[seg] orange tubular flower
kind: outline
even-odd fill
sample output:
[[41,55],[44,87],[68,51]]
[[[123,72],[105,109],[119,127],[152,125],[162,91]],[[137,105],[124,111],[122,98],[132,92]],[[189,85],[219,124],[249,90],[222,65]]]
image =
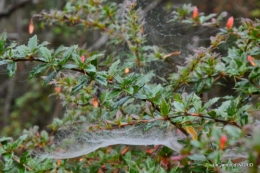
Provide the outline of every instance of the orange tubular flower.
[[196,20],[199,15],[199,12],[197,7],[195,5],[193,12],[193,19]]
[[226,25],[227,29],[230,29],[228,30],[232,29],[234,21],[234,18],[232,17],[230,17],[227,22]]
[[219,149],[220,148],[222,150],[225,148],[227,140],[227,136],[224,134],[223,134],[220,139]]

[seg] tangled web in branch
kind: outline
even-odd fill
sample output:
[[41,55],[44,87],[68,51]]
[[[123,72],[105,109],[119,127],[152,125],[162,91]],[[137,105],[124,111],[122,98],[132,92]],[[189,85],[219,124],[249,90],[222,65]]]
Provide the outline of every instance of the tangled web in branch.
[[49,158],[60,159],[71,158],[81,156],[92,152],[102,147],[106,147],[112,145],[120,144],[131,145],[163,145],[168,147],[175,151],[179,152],[182,148],[181,144],[176,141],[183,138],[177,131],[175,127],[157,123],[153,122],[154,123],[138,123],[134,125],[113,128],[113,130],[97,129],[92,129],[91,125],[83,124],[75,126],[74,125],[69,128],[60,129],[56,135],[55,139],[52,145],[44,149],[44,151],[37,151],[36,155],[43,157]]

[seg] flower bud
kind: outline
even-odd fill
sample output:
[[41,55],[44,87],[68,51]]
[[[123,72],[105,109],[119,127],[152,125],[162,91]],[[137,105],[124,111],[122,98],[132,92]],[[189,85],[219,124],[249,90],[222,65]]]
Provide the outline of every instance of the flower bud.
[[96,109],[98,107],[99,103],[97,98],[93,98],[91,99],[91,103]]
[[29,25],[29,34],[32,34],[34,30],[34,26],[33,21],[31,18]]
[[60,93],[61,89],[61,87],[55,87],[55,91],[57,94]]
[[195,6],[193,10],[193,19],[197,19],[197,18],[199,14],[198,8]]
[[81,57],[81,61],[83,64],[85,60],[85,56],[83,54]]
[[234,18],[232,17],[230,17],[227,22],[226,25],[227,29],[232,29],[234,21]]
[[220,139],[220,142],[219,147],[221,150],[225,148],[227,140],[227,136],[224,134],[223,134]]
[[247,59],[252,66],[256,67],[258,65],[255,63],[255,59],[250,55],[249,56],[248,54]]
[[131,71],[130,70],[129,68],[125,68],[125,74],[127,74]]

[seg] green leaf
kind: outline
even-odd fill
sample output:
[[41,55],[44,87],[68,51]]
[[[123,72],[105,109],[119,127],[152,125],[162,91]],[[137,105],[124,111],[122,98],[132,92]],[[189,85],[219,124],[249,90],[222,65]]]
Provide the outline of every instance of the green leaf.
[[47,142],[48,140],[49,135],[48,134],[44,129],[41,133],[41,136],[44,142]]
[[208,108],[218,101],[219,99],[220,98],[216,97],[209,100],[209,101],[205,103],[204,108],[207,109]]
[[214,109],[217,114],[222,116],[225,117],[227,116],[227,112],[226,111],[230,105],[231,103],[231,101],[229,100],[224,102],[223,102],[221,106],[219,108],[215,109]]
[[13,61],[10,60],[1,60],[0,62],[0,66],[1,65],[7,64]]
[[143,99],[141,100],[146,99],[150,99],[147,97],[148,96],[140,93],[135,93],[133,96],[138,99]]
[[42,64],[36,67],[30,72],[29,79],[33,78],[35,75],[40,73],[48,67],[50,66],[47,64]]
[[35,34],[33,37],[29,39],[28,46],[28,48],[32,51],[37,48],[37,37]]
[[170,106],[166,101],[164,98],[161,102],[160,106],[160,110],[161,114],[163,117],[167,117],[170,111]]
[[46,47],[41,47],[40,50],[41,53],[45,59],[49,62],[50,62],[52,58],[51,53]]
[[92,61],[98,59],[96,58],[101,57],[105,55],[103,54],[97,54],[93,55],[90,57],[86,59],[84,63],[88,63]]
[[6,41],[7,37],[7,32],[3,32],[0,37],[0,40],[2,40]]
[[184,112],[184,104],[176,101],[174,101],[173,104],[174,107],[176,112]]
[[208,154],[207,158],[211,160],[214,160],[218,158],[220,153],[220,151],[213,151],[212,153]]
[[194,147],[199,148],[202,146],[200,141],[196,140],[192,140],[191,143]]
[[0,56],[4,51],[6,42],[2,40],[0,40]]
[[54,77],[55,79],[55,77],[58,73],[60,71],[54,71],[50,73],[49,76],[45,79],[44,84],[45,85],[49,83]]
[[42,47],[47,45],[50,44],[49,42],[46,41],[42,42],[42,43],[38,45],[38,47]]
[[[138,82],[137,80],[136,85],[140,87],[147,83],[147,82],[151,81],[151,79],[154,75],[155,74],[151,72],[147,74],[142,77],[143,78],[138,79]],[[155,88],[159,89],[160,91],[160,87],[158,84]]]
[[29,157],[30,153],[31,152],[28,151],[24,152],[20,158],[20,163],[23,164],[27,163],[27,158]]
[[163,89],[161,85],[162,84],[158,84],[157,86],[152,88],[153,97],[154,97]]
[[23,135],[19,137],[11,146],[12,149],[16,149],[27,137],[27,135]]
[[62,62],[61,60],[60,65],[62,65],[62,66],[66,64],[69,59],[70,59],[72,55],[76,50],[78,46],[76,45],[75,45],[71,47],[66,51],[64,52]]
[[132,97],[129,96],[127,96],[120,99],[120,100],[116,102],[113,106],[114,109],[118,107],[119,106],[120,106],[126,102],[126,101]]
[[72,88],[71,94],[73,94],[77,92],[78,91],[83,88],[83,86],[87,83],[88,79],[86,78],[82,80],[79,84]]
[[209,16],[205,16],[204,21],[206,21],[216,16],[218,14],[213,14],[215,13],[211,14],[207,15]]
[[59,47],[58,47],[54,53],[53,57],[54,56],[55,58],[58,54],[67,49],[67,47],[61,46]]
[[260,68],[255,68],[254,71],[253,69],[249,75],[249,79],[253,79],[259,77],[260,75]]
[[7,33],[5,32],[3,32],[0,37],[0,53],[1,55],[4,51],[4,50],[6,43]]
[[203,155],[195,154],[187,157],[190,159],[196,161],[205,161],[208,159]]
[[143,88],[144,93],[147,97],[148,98],[154,98],[156,93],[153,93],[151,87],[149,85],[145,85]]
[[228,125],[224,127],[224,129],[228,134],[229,135],[232,137],[237,138],[239,138],[241,134],[241,129],[238,128],[234,126]]
[[132,95],[134,92],[134,88],[131,86],[130,86],[126,88],[125,91],[130,94]]
[[104,76],[100,75],[96,75],[94,80],[101,84],[102,85],[107,86],[107,80]]
[[4,163],[0,160],[0,170],[3,170],[5,166],[4,167]]
[[63,67],[63,68],[67,69],[71,69],[79,67],[78,66],[74,64],[65,64]]
[[31,53],[29,49],[28,51],[28,47],[24,45],[21,45],[16,48],[17,52],[15,53],[15,57],[22,58],[26,56],[30,53]]
[[113,98],[117,97],[123,92],[120,90],[115,90],[113,91],[108,93],[108,95],[107,99],[109,100]]
[[118,68],[118,66],[120,62],[120,60],[118,60],[114,62],[110,67],[108,71],[109,76],[110,75],[114,75],[115,73]]
[[96,67],[94,65],[90,64],[89,64],[83,69],[86,71],[90,73],[92,72],[95,73],[96,71]]
[[8,141],[12,141],[14,139],[10,137],[1,137],[0,140],[0,142]]
[[174,95],[174,101],[181,102],[182,102],[182,99],[181,94],[177,93],[175,94]]
[[7,65],[7,70],[9,77],[13,77],[13,76],[15,73],[16,68],[17,64],[16,62],[12,62]]

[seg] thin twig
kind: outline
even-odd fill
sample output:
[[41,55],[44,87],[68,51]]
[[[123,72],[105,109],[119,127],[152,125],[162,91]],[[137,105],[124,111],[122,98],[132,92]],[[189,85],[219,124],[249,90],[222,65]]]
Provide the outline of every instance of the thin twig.
[[[232,122],[225,120],[217,119],[212,117],[199,114],[195,116],[197,117],[211,119],[215,121],[215,122],[219,122],[225,124],[225,125],[230,124],[228,125],[233,125],[241,129],[242,127],[237,124],[236,122]],[[170,119],[181,117],[187,116],[191,116],[194,117],[195,115],[185,113],[187,114],[183,115],[171,116],[167,117]]]
[[[28,62],[33,61],[45,63],[49,63],[47,62],[39,59],[33,58],[35,57],[32,57],[28,58],[20,58],[16,59],[4,58],[6,60],[12,60],[14,62],[19,62],[30,61]],[[89,73],[82,69],[72,68],[70,69],[68,70],[70,70],[86,74],[87,75],[89,75]]]

